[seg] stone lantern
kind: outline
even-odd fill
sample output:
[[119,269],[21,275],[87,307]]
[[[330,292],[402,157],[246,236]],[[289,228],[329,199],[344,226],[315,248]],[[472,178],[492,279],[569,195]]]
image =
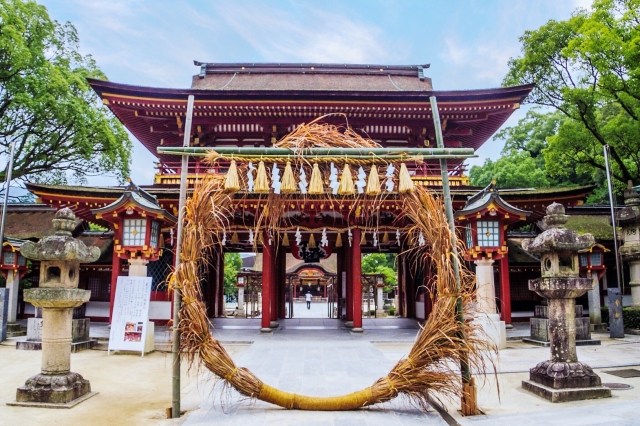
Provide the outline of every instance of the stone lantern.
[[550,360],[543,361],[530,370],[530,379],[522,382],[523,388],[547,399],[553,402],[560,402],[611,397],[611,390],[601,385],[600,377],[596,375],[588,365],[578,361],[576,349],[575,299],[593,288],[593,279],[579,277],[579,266],[578,251],[591,247],[594,243],[594,237],[589,234],[580,235],[564,226],[567,221],[563,205],[556,203],[547,206],[547,215],[542,219],[547,229],[534,239],[523,240],[523,248],[527,251],[541,256],[541,278],[529,280],[529,289],[548,300],[549,334],[551,354]]
[[[6,287],[8,290],[9,301],[7,315],[7,319],[10,335],[15,336],[23,335],[21,328],[16,322],[17,317],[19,282],[28,271],[28,266],[25,257],[20,253],[20,249],[25,240],[13,239],[5,237],[0,254],[0,273],[6,280]],[[0,323],[3,321],[0,317]]]
[[40,288],[24,290],[24,299],[38,308],[42,308],[43,321],[42,338],[42,358],[41,373],[29,378],[23,386],[17,389],[17,402],[10,404],[32,406],[41,405],[54,408],[61,407],[70,407],[92,396],[90,383],[79,374],[70,371],[70,360],[72,337],[72,309],[90,300],[90,291],[78,289],[80,264],[97,261],[101,251],[96,247],[87,248],[84,243],[72,237],[71,232],[76,226],[74,213],[68,207],[58,211],[53,221],[54,235],[45,237],[37,243],[25,242],[21,248],[21,253],[28,259],[40,261]]
[[622,233],[624,240],[624,244],[620,247],[619,252],[623,260],[629,263],[630,275],[631,301],[633,307],[640,307],[640,194],[631,187],[631,182],[629,182],[628,187],[624,192],[625,207],[616,212],[616,218],[618,226],[622,227]]
[[[456,220],[464,227],[465,250],[464,255],[466,260],[475,262],[477,304],[476,308],[480,315],[476,318],[489,340],[499,349],[506,349],[506,324],[511,324],[511,309],[508,258],[508,250],[506,240],[506,229],[513,224],[526,219],[531,212],[519,209],[511,205],[502,199],[493,182],[484,189],[468,199],[464,207],[455,213]],[[494,276],[494,262],[499,262],[500,268],[501,309],[502,317],[497,312]]]
[[[111,283],[109,321],[111,322],[115,300],[117,279],[121,269],[121,260],[127,260],[129,264],[129,276],[148,276],[147,269],[148,262],[158,260],[162,254],[164,247],[163,227],[173,228],[177,222],[177,218],[161,207],[158,203],[156,197],[129,181],[121,197],[112,203],[101,208],[90,210],[98,219],[108,222],[114,231],[114,246]],[[172,303],[166,300],[155,300],[151,303],[166,305]],[[151,329],[149,334],[153,335]]]
[[236,316],[240,317],[241,316],[245,316],[245,303],[244,299],[245,281],[246,280],[245,276],[238,275],[237,278],[237,288],[238,286],[237,303]]

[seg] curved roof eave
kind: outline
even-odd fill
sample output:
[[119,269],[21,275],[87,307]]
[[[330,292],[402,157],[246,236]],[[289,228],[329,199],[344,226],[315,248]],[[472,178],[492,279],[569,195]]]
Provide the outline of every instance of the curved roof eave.
[[322,99],[339,101],[343,98],[362,100],[383,100],[405,102],[412,99],[421,100],[427,100],[431,96],[436,96],[440,102],[455,101],[472,101],[474,98],[484,100],[503,99],[507,97],[519,98],[523,101],[533,88],[534,84],[506,87],[468,90],[432,91],[399,91],[395,92],[383,91],[339,91],[297,90],[279,91],[273,90],[214,90],[163,88],[123,84],[88,78],[88,82],[95,91],[102,97],[104,93],[123,96],[177,100],[182,100],[186,103],[188,96],[193,95],[199,100],[215,99],[220,100],[227,99],[231,100],[236,99],[250,100],[258,98],[262,99],[279,100],[301,97],[308,99]]

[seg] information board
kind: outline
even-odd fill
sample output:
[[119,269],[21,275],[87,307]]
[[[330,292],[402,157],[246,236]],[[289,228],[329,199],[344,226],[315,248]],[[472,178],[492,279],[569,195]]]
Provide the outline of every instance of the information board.
[[141,351],[143,356],[148,328],[150,297],[152,281],[152,277],[124,276],[118,276],[116,290],[110,335],[108,353],[113,350]]

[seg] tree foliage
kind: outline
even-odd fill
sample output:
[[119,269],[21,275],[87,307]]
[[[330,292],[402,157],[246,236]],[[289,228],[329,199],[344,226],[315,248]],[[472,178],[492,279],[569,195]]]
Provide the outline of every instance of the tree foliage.
[[397,278],[396,255],[387,253],[375,253],[364,255],[362,261],[362,274],[381,274],[384,276],[385,284],[385,292],[391,291],[391,287],[397,285]]
[[[79,42],[76,30],[70,23],[61,24],[50,19],[45,7],[28,0],[0,0],[0,153],[7,155],[14,140],[16,147],[13,179],[29,181],[65,183],[69,177],[82,182],[90,175],[111,174],[121,179],[128,177],[131,143],[122,125],[100,102],[98,97],[85,80],[89,77],[106,79],[92,58],[78,53]],[[0,178],[5,179],[2,171]]]
[[242,267],[242,259],[238,253],[225,253],[224,258],[224,293],[228,295],[233,295],[237,293],[237,274]]
[[560,121],[556,133],[547,137],[548,146],[543,149],[544,163],[550,176],[570,178],[571,174],[590,175],[595,181],[605,168],[603,146],[611,146],[612,173],[621,188],[629,179],[639,184],[640,176],[640,0],[595,0],[591,12],[580,8],[566,21],[550,21],[537,30],[527,32],[520,38],[523,56],[510,60],[508,73],[502,84],[511,85],[532,83],[536,85],[526,102],[552,108],[561,113],[564,119]]
[[528,111],[524,118],[520,119],[516,125],[502,130],[496,134],[495,139],[505,142],[501,157],[495,161],[488,158],[482,166],[474,166],[470,171],[470,180],[472,185],[485,186],[495,179],[498,188],[516,188],[533,187],[540,188],[575,185],[588,185],[597,183],[596,176],[585,171],[581,173],[576,172],[576,164],[568,164],[563,167],[557,167],[549,140],[554,137],[566,119],[564,115],[558,111],[552,112],[541,112],[534,108]]

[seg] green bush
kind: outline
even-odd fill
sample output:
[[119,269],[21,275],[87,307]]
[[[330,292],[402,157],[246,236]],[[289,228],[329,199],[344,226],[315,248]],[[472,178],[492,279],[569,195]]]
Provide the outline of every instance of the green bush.
[[[624,307],[623,310],[623,322],[624,328],[640,329],[640,308],[630,307]],[[609,323],[609,311],[607,306],[601,308],[601,312],[602,318],[603,323]]]
[[394,316],[396,312],[396,308],[395,307],[391,307],[390,309],[389,307],[389,314],[390,316]]

